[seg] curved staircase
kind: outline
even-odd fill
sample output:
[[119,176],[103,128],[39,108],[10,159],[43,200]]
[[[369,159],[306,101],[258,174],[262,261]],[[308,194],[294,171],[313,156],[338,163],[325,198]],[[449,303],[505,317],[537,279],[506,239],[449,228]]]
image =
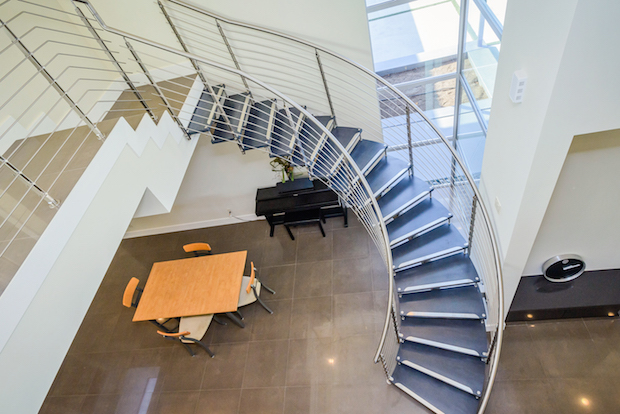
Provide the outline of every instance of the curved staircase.
[[[294,108],[278,108],[275,100],[254,101],[249,93],[226,95],[224,84],[213,88],[219,96],[213,96],[206,88],[192,117],[189,132],[209,134],[212,144],[235,141],[242,151],[265,147],[271,156],[289,159],[299,167],[307,166],[311,177],[322,179],[342,194],[347,192],[346,170],[332,160],[321,162],[324,152],[335,154],[334,143],[328,141],[318,123],[331,133],[364,175],[379,206],[388,233],[401,319],[399,336],[400,344],[396,358],[397,366],[388,381],[436,413],[476,414],[485,381],[489,345],[484,322],[487,314],[485,297],[479,287],[480,279],[468,255],[468,242],[451,221],[453,215],[446,206],[433,197],[433,187],[415,176],[414,166],[388,152],[387,144],[363,138],[363,131],[353,126],[339,126],[333,116],[318,115],[310,118]],[[322,135],[315,144],[312,135]],[[218,107],[223,108],[226,115],[218,114]]]

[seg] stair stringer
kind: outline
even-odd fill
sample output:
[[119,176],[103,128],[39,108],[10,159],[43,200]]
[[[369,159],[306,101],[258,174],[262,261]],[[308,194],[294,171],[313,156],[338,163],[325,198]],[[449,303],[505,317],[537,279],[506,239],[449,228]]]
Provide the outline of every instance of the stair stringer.
[[154,195],[166,210],[171,208],[198,140],[187,140],[169,114],[165,113],[156,126],[146,114],[135,132],[124,118],[120,118],[105,142],[48,226],[0,298],[0,312],[3,316],[3,328],[0,332],[0,381],[0,397],[7,412],[26,413],[38,411],[125,233],[147,189]]

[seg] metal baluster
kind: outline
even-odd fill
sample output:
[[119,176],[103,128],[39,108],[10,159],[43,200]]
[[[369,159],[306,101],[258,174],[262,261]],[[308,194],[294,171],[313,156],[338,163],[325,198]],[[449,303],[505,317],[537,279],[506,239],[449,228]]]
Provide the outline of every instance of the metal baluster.
[[398,302],[397,300],[393,302],[393,305],[391,313],[392,319],[394,325],[396,337],[396,341],[400,344],[400,331],[399,326],[400,318],[398,318],[396,309],[393,308],[395,307]]
[[412,144],[411,125],[411,121],[410,110],[409,105],[405,102],[406,117],[407,133],[408,147],[408,151],[410,166],[410,175],[414,174],[413,173],[413,157]]
[[[218,19],[215,19],[218,29],[228,50],[230,55],[237,70],[241,70],[240,66],[230,45],[222,27],[220,24]],[[245,86],[247,91],[251,94],[249,86],[247,83],[246,79],[242,76],[241,75],[242,82],[243,82]]]
[[129,77],[120,65],[107,46],[80,9],[74,4],[75,9],[77,13],[94,38],[99,44],[103,50],[120,73],[123,78],[151,118],[155,122],[157,122],[157,118]]
[[471,252],[472,244],[473,240],[474,228],[476,212],[478,199],[476,195],[474,193],[472,200],[472,207],[470,221],[470,225],[468,243],[468,254],[472,253]]
[[188,132],[182,124],[178,117],[175,115],[169,102],[155,81],[146,67],[137,54],[135,50],[125,38],[125,43],[130,51],[152,86],[154,87],[157,93],[164,103],[168,111],[174,120],[181,129],[188,140],[192,140]]
[[52,76],[40,63],[21,41],[5,23],[1,18],[0,20],[0,26],[3,26],[12,38],[13,38],[14,42],[26,57],[37,69],[69,105],[89,127],[101,141],[106,137],[68,95]]
[[319,52],[316,48],[315,53],[318,65],[323,83],[327,98],[330,109],[331,114],[335,119],[335,113],[329,90],[320,57]]
[[0,166],[5,165],[18,177],[24,181],[29,186],[34,189],[41,194],[51,208],[60,206],[60,202],[52,197],[48,192],[44,190],[31,179],[15,166],[11,163],[4,157],[0,156]]
[[[232,125],[224,109],[222,104],[219,99],[215,99],[216,95],[213,88],[207,80],[195,59],[188,58],[204,85],[208,90],[211,95],[218,110],[222,115],[226,124],[228,125],[231,131],[233,131]],[[170,26],[178,41],[181,46],[186,53],[190,53],[186,45],[168,13],[167,12],[163,4],[158,0],[158,4],[163,14]]]

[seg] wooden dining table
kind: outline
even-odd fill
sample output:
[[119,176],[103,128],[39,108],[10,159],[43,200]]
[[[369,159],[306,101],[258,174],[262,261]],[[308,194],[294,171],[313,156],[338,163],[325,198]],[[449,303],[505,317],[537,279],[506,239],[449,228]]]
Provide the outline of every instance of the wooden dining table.
[[145,286],[132,321],[144,321],[162,318],[193,317],[191,316],[225,313],[237,324],[244,328],[243,322],[231,313],[237,310],[242,281],[248,251],[235,252],[182,259],[154,263]]

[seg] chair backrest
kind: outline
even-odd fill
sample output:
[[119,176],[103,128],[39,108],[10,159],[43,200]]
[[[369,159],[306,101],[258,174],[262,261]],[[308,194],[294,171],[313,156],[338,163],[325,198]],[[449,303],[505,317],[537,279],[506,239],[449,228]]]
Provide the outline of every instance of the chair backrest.
[[122,304],[127,307],[137,306],[137,303],[134,303],[133,300],[139,281],[136,277],[132,277],[128,283],[124,292],[122,300]]
[[254,283],[255,279],[255,270],[253,262],[251,262],[251,272],[249,282],[247,287],[246,288],[246,293],[248,293],[249,294]]
[[190,333],[189,331],[185,331],[177,333],[168,333],[161,331],[158,330],[157,333],[165,337],[168,337],[180,339],[182,337],[186,337],[191,334]]
[[194,253],[196,257],[197,256],[206,255],[211,253],[211,247],[208,243],[198,242],[196,243],[192,243],[184,245],[183,248],[186,253]]

